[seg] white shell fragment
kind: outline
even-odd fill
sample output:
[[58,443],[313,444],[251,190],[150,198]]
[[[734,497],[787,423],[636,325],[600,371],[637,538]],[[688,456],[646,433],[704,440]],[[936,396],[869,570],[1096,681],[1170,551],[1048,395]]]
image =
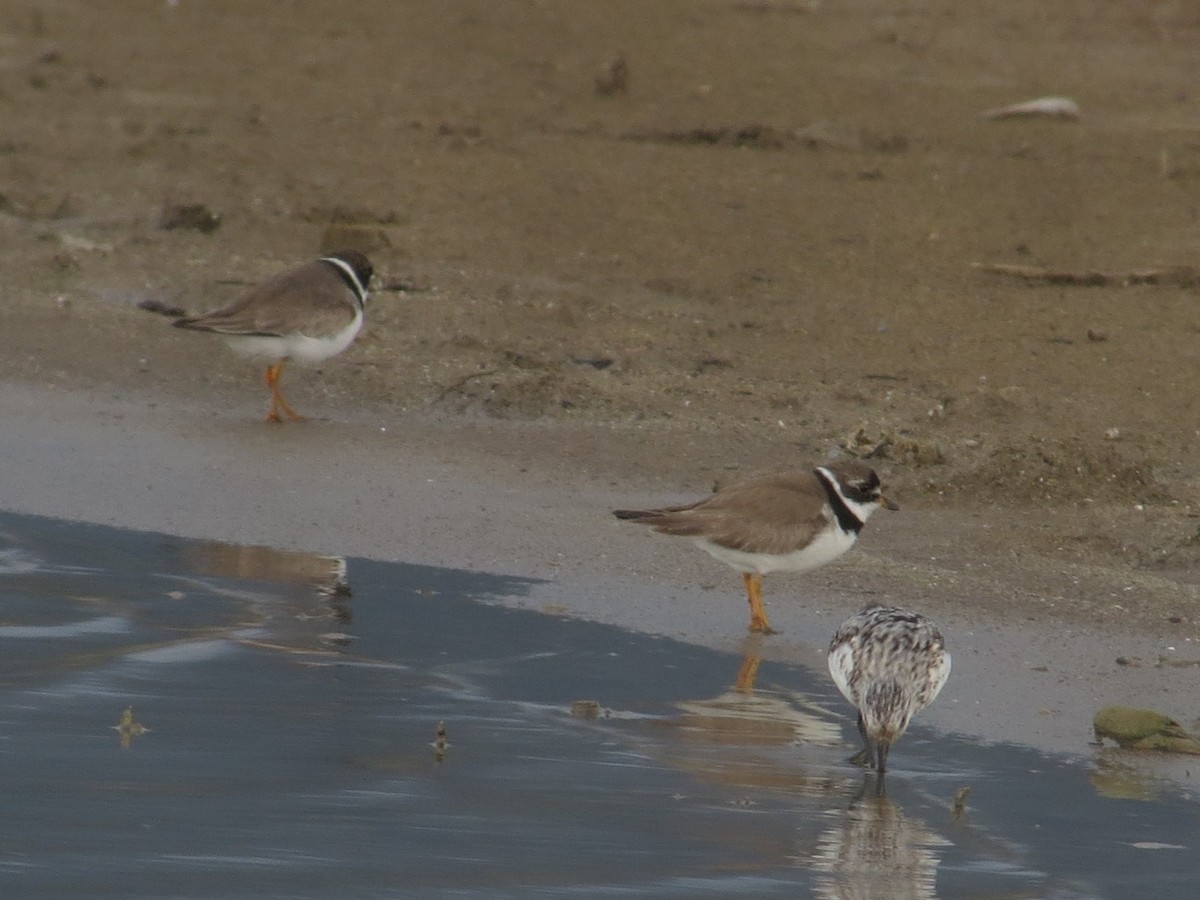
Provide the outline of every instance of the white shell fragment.
[[998,120],[1012,118],[1044,117],[1071,120],[1079,119],[1081,109],[1073,99],[1061,96],[1047,96],[990,110],[983,113],[983,118],[990,120]]
[[1151,850],[1170,849],[1177,849],[1182,850],[1187,848],[1182,845],[1178,845],[1158,842],[1145,841],[1132,843],[1131,846],[1137,849]]

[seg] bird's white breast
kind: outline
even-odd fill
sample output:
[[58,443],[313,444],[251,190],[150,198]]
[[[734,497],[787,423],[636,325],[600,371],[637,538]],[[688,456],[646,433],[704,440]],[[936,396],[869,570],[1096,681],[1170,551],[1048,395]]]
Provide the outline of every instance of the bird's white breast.
[[283,335],[223,335],[231,349],[243,356],[271,361],[287,359],[310,364],[322,361],[342,352],[352,343],[362,327],[364,319],[362,309],[356,309],[354,318],[345,328],[331,335],[315,337],[298,333]]
[[764,574],[774,571],[806,571],[823,565],[841,556],[853,545],[858,535],[852,532],[846,532],[835,526],[822,530],[810,544],[801,549],[782,554],[770,554],[756,553],[728,548],[702,538],[695,539],[695,543],[715,558],[740,571]]

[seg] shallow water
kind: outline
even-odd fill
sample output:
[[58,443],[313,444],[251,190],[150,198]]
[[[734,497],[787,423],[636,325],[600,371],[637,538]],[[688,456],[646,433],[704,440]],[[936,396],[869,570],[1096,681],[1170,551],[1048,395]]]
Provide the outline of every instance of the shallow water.
[[[532,585],[519,579],[354,559],[345,561],[0,513],[0,750],[4,811],[0,832],[0,896],[7,898],[335,898],[433,896],[1195,897],[1200,812],[1182,784],[1139,772],[1135,758],[1108,751],[1083,759],[1046,756],[1014,745],[982,745],[915,725],[895,749],[885,797],[876,796],[873,779],[844,763],[855,736],[850,712],[823,674],[757,660],[508,606]],[[954,793],[971,787],[965,813],[952,813]],[[445,722],[447,746],[434,746],[437,723]],[[134,727],[115,728],[131,706]]]

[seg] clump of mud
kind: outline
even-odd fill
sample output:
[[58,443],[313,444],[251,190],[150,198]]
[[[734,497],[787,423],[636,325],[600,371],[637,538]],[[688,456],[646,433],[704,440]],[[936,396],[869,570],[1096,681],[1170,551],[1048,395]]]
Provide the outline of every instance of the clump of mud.
[[1158,503],[1172,499],[1148,465],[1126,458],[1115,444],[1090,442],[1077,438],[1045,438],[1032,436],[1023,442],[1004,442],[985,452],[981,462],[966,465],[939,486],[947,494],[969,494],[976,498],[996,497],[1010,501],[1101,502]]

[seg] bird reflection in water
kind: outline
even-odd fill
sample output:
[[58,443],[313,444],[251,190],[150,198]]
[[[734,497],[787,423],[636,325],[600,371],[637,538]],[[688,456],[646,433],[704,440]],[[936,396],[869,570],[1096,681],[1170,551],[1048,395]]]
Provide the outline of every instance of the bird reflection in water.
[[755,687],[761,658],[760,636],[753,636],[745,645],[743,657],[731,687],[714,697],[676,702],[680,714],[668,723],[674,734],[670,745],[674,765],[701,775],[705,780],[746,789],[767,787],[813,796],[825,796],[835,789],[839,779],[833,779],[815,754],[812,767],[805,764],[805,754],[813,749],[838,747],[841,742],[840,727],[802,695],[780,689]]
[[285,589],[283,594],[269,599],[247,594],[258,626],[252,635],[241,634],[239,642],[251,645],[300,653],[325,652],[350,643],[352,637],[344,630],[352,621],[351,592],[347,579],[346,558],[213,541],[193,541],[182,547],[182,561],[188,572],[202,576],[267,582]]
[[816,871],[815,896],[832,900],[920,900],[936,897],[936,880],[940,848],[951,846],[951,842],[928,828],[923,822],[907,817],[886,795],[864,789],[846,811],[836,813],[836,822],[820,835],[814,855],[802,862]]

